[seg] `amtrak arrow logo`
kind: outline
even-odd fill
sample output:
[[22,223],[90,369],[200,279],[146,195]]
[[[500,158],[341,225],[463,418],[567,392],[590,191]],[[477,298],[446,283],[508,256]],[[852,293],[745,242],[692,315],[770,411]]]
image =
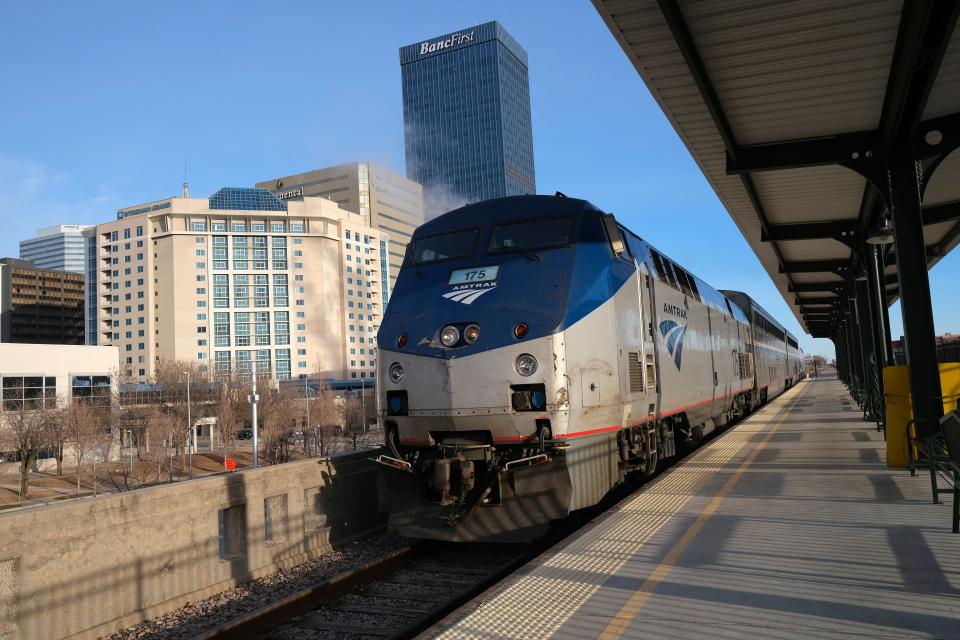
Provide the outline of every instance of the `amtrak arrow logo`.
[[660,323],[659,328],[661,334],[666,344],[667,349],[672,356],[676,366],[679,370],[681,366],[683,343],[685,332],[685,326],[681,325],[675,321],[671,320],[665,320]]
[[442,297],[452,301],[467,305],[471,304],[481,296],[497,287],[493,286],[492,287],[479,289],[466,289],[453,291],[443,294]]

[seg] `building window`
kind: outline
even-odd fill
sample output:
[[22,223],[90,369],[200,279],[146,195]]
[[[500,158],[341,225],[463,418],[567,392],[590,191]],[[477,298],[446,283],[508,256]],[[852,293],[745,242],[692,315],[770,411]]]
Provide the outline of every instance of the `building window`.
[[198,244],[205,244],[206,240],[206,236],[196,236],[195,239],[195,243]]
[[216,232],[227,232],[227,226],[225,222],[213,222],[211,225],[211,231]]
[[215,347],[230,347],[230,321],[228,312],[216,312],[214,315],[214,325]]
[[92,376],[73,376],[71,383],[71,397],[98,406],[110,407],[112,394],[111,385],[111,380],[109,375],[98,376],[94,375]]
[[191,225],[190,227],[191,231],[196,232],[207,232],[207,223],[204,219],[203,221],[191,221]]
[[246,222],[238,221],[234,221],[232,224],[232,232],[239,233],[246,232]]
[[55,408],[57,403],[56,390],[56,378],[41,376],[2,376],[2,393],[3,409],[10,411],[17,411],[23,409]]
[[283,311],[278,311],[274,313],[274,322],[275,344],[280,345],[287,345],[290,343],[289,338],[289,312]]

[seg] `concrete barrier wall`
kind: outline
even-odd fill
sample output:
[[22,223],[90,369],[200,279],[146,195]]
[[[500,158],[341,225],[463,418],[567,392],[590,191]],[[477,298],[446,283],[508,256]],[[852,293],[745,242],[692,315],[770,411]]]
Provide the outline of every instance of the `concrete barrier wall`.
[[302,461],[122,493],[72,501],[0,514],[0,640],[93,638],[177,608],[189,601],[206,597],[234,585],[316,557],[337,544],[384,527],[385,517],[377,511],[377,472],[364,453],[320,461]]

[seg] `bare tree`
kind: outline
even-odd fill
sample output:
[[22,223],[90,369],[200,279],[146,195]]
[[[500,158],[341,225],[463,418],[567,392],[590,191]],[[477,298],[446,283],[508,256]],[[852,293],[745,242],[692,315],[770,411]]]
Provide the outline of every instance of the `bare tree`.
[[45,420],[46,438],[49,448],[56,462],[56,476],[63,476],[63,461],[68,438],[67,428],[64,421],[64,413],[55,409],[51,409],[47,415]]
[[183,455],[183,466],[185,467],[188,442],[192,425],[188,425],[188,415],[194,424],[198,419],[210,415],[215,405],[217,385],[211,382],[209,373],[203,369],[203,363],[183,360],[159,360],[156,366],[154,379],[161,391],[162,403],[170,413],[174,415],[181,426],[180,433],[175,434],[171,443],[174,448]]
[[51,418],[52,411],[32,405],[26,400],[4,405],[2,416],[5,427],[2,431],[6,446],[13,449],[18,453],[20,477],[19,495],[21,499],[26,498],[29,487],[29,472],[34,466],[41,453],[49,446],[48,424]]
[[182,430],[175,415],[164,407],[152,407],[148,418],[147,439],[149,444],[151,461],[156,462],[157,476],[157,482],[162,481],[163,472],[166,467],[169,482],[173,482],[173,463],[174,449],[173,444]]
[[343,432],[354,452],[361,448],[361,443],[366,435],[367,426],[364,422],[364,409],[361,398],[357,397],[348,397],[344,399],[342,410]]
[[265,461],[270,464],[277,464],[290,461],[291,445],[295,439],[295,427],[298,416],[296,406],[295,395],[288,390],[268,386],[260,395],[259,410],[259,417],[261,425],[260,434],[263,445]]
[[334,451],[336,444],[336,435],[340,430],[338,423],[336,400],[333,392],[325,382],[321,381],[315,396],[308,399],[310,420],[304,431],[304,441],[305,449],[309,448],[308,455],[330,456]]
[[237,433],[242,429],[245,422],[248,389],[246,385],[233,375],[224,375],[220,377],[212,409],[217,421],[216,425],[221,437],[223,451],[225,455],[236,451]]
[[59,425],[58,429],[49,431],[63,436],[59,444],[61,460],[62,458],[64,445],[69,446],[73,451],[76,461],[76,491],[78,495],[81,490],[81,478],[84,461],[96,447],[98,442],[102,437],[103,428],[101,411],[89,403],[71,399],[68,405],[58,412],[56,421]]

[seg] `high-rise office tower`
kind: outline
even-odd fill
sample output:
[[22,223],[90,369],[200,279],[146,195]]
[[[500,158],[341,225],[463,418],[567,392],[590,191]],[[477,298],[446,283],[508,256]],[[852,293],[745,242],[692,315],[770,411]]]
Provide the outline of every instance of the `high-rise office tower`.
[[36,268],[84,273],[84,246],[83,233],[91,225],[54,225],[46,228],[39,229],[35,238],[20,241],[20,259],[30,260]]
[[176,197],[118,210],[117,220],[98,225],[88,237],[94,287],[88,289],[89,342],[119,347],[121,374],[144,382],[154,374],[157,360],[192,360],[223,374],[232,371],[244,376],[254,361],[258,372],[281,380],[317,374],[334,379],[362,379],[374,377],[376,354],[375,338],[383,308],[380,273],[382,233],[369,227],[361,216],[346,211],[326,199],[315,197],[287,202],[260,188],[223,188],[207,198]]
[[535,179],[527,54],[498,22],[483,24],[400,48],[407,176],[423,185],[426,214],[430,217],[470,202],[496,197],[535,193]]
[[401,266],[407,245],[414,230],[424,222],[423,194],[421,185],[372,163],[352,162],[347,164],[312,170],[307,172],[259,182],[256,186],[270,191],[284,201],[297,200],[312,196],[320,196],[333,201],[343,209],[361,215],[368,225],[383,232],[385,236],[381,240],[381,294],[384,305]]
[[84,278],[82,274],[37,268],[31,261],[3,257],[0,261],[0,342],[47,344],[67,344],[82,345],[84,341]]

